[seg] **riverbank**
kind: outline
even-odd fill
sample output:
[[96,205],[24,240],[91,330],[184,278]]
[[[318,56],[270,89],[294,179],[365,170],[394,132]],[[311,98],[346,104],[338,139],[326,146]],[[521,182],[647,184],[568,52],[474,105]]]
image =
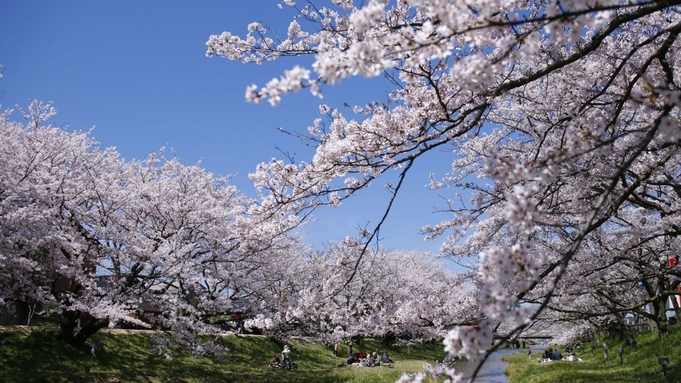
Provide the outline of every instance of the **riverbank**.
[[147,383],[162,382],[316,382],[324,383],[339,382],[367,383],[372,382],[394,382],[405,372],[412,373],[421,371],[424,363],[434,364],[435,360],[442,360],[444,355],[442,342],[435,342],[424,345],[398,347],[386,346],[374,340],[367,340],[352,347],[356,352],[363,348],[367,351],[387,352],[395,362],[389,367],[337,367],[347,357],[347,345],[340,345],[339,356],[333,356],[332,346],[301,340],[289,343],[294,351],[293,360],[299,365],[297,370],[270,369],[268,365],[273,355],[282,351],[282,344],[261,336],[229,335],[220,340],[230,350],[221,358],[212,358],[177,352],[173,352],[172,360],[151,351],[151,331],[104,331],[93,336],[92,340],[102,345],[96,351],[96,356],[91,355],[91,342],[81,347],[73,347],[57,341],[54,330],[37,327],[9,327],[0,328],[0,382],[143,382]]
[[[504,357],[504,361],[511,363],[505,370],[510,383],[581,383],[620,382],[624,383],[641,382],[681,382],[681,326],[674,326],[667,336],[660,339],[657,333],[641,333],[637,338],[637,346],[633,348],[625,346],[622,342],[612,339],[600,339],[598,343],[591,343],[585,344],[585,349],[576,355],[583,360],[579,362],[560,361],[548,363],[538,363],[539,355],[535,355],[531,361],[523,351]],[[666,376],[658,362],[658,358],[667,358],[668,362]],[[604,353],[601,345],[605,340],[609,347],[609,359],[605,360]],[[622,348],[622,364],[617,352],[618,348]],[[560,346],[561,351],[565,348]]]
[[[493,352],[481,368],[476,377],[475,383],[508,383],[509,381],[505,371],[508,363],[502,359],[508,356],[513,355],[518,353],[518,349],[512,348],[508,349],[503,349]],[[455,362],[453,366],[457,373],[463,374],[463,381],[467,383],[470,379],[478,364],[476,361],[471,361],[462,360]]]

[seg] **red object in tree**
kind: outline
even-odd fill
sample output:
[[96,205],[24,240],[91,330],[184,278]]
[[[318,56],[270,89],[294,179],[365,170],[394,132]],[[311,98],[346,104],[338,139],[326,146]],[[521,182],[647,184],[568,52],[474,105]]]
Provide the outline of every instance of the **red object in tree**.
[[670,267],[674,267],[677,263],[678,261],[676,257],[670,257],[669,259],[669,263]]

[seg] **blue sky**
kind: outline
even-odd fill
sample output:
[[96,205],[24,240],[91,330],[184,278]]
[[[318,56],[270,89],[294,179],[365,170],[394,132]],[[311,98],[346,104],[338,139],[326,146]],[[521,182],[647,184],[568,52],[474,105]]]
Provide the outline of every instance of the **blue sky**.
[[[285,97],[279,106],[247,104],[244,97],[246,87],[254,83],[260,85],[296,64],[310,63],[310,59],[286,59],[257,66],[205,57],[205,43],[210,35],[228,31],[244,37],[247,24],[253,21],[267,21],[284,36],[292,10],[279,10],[276,0],[222,1],[65,1],[8,0],[0,2],[0,56],[4,77],[0,81],[0,103],[4,109],[27,105],[30,99],[53,101],[58,113],[52,124],[79,130],[94,127],[93,136],[104,146],[115,146],[125,159],[142,158],[162,147],[172,148],[186,165],[198,163],[217,175],[237,174],[233,182],[245,194],[255,196],[247,175],[258,163],[282,156],[277,147],[296,155],[297,160],[310,159],[311,151],[296,140],[279,132],[277,127],[304,132],[318,114],[319,100],[305,92]],[[444,206],[441,193],[424,189],[430,170],[439,175],[448,170],[449,155],[443,153],[429,163],[418,165],[382,232],[383,243],[387,248],[436,252],[440,243],[426,242],[416,231],[424,224],[433,224],[448,217],[431,212]],[[317,222],[305,228],[308,241],[317,245],[357,233],[357,227],[378,222],[387,196],[380,183],[338,208],[322,210],[315,214]],[[351,78],[337,87],[325,88],[323,102],[333,107],[367,102],[372,97],[384,99],[386,87],[379,82]]]

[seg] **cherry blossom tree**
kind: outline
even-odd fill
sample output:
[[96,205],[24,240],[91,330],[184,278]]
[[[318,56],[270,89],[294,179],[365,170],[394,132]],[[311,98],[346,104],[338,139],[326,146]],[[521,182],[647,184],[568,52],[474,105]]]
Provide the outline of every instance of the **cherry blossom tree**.
[[25,301],[40,306],[43,313],[57,315],[61,324],[59,337],[70,344],[79,345],[103,327],[124,323],[167,330],[177,343],[193,347],[198,353],[218,350],[208,343],[196,343],[198,332],[215,333],[217,329],[204,323],[207,317],[231,311],[233,300],[250,297],[268,281],[261,265],[271,263],[274,256],[299,257],[298,239],[286,233],[299,224],[299,219],[282,211],[277,216],[263,206],[268,202],[249,200],[228,183],[230,177],[216,177],[197,166],[183,166],[176,158],[168,159],[160,151],[141,161],[124,161],[113,148],[100,149],[88,132],[69,132],[45,123],[55,112],[51,105],[34,102],[24,114],[26,125],[11,120],[8,112],[1,115],[0,128],[4,138],[0,147],[0,209],[2,234],[0,241],[0,301],[7,308]]
[[[322,98],[324,85],[341,85],[342,78],[384,76],[393,89],[385,102],[377,101],[347,111],[321,104],[321,118],[314,119],[306,133],[295,133],[317,150],[309,161],[288,164],[280,159],[261,164],[251,176],[257,186],[281,205],[308,212],[324,205],[337,206],[378,179],[398,178],[385,187],[391,193],[382,216],[387,218],[394,200],[411,174],[412,165],[439,149],[452,152],[452,173],[432,176],[430,187],[464,189],[462,196],[453,191],[442,211],[450,214],[438,224],[422,227],[428,239],[442,238],[441,254],[458,259],[469,259],[478,271],[480,308],[475,325],[454,328],[445,339],[447,352],[473,357],[484,355],[497,323],[515,319],[517,333],[539,316],[565,286],[581,286],[581,279],[618,259],[632,263],[649,260],[662,265],[679,233],[680,162],[679,90],[679,33],[681,29],[680,1],[555,1],[371,0],[364,2],[336,0],[322,4],[285,0],[280,6],[298,10],[283,39],[264,22],[249,23],[245,38],[227,32],[209,37],[206,54],[255,64],[292,56],[313,55],[311,69],[297,64],[263,86],[254,85],[245,90],[248,101],[277,104],[283,95],[306,88]],[[617,266],[613,275],[599,273],[605,281],[627,271],[627,283],[640,279],[654,294],[669,293],[671,284],[650,283],[671,270],[660,266],[653,274]],[[359,239],[366,244],[360,263],[380,230],[383,219]],[[607,249],[614,241],[598,241],[609,236],[620,238],[616,249]],[[636,295],[622,286],[617,299],[625,301],[619,294]],[[633,300],[614,306],[633,308]],[[667,251],[654,243],[668,240]]]
[[[300,259],[297,266],[289,268],[298,275],[288,275],[280,278],[288,283],[263,302],[271,302],[263,312],[247,324],[267,329],[269,335],[276,337],[297,335],[312,336],[323,341],[336,342],[377,336],[387,342],[409,342],[442,339],[447,330],[454,326],[472,322],[477,309],[474,287],[467,277],[447,269],[445,264],[423,254],[371,249],[357,262],[362,252],[363,244],[347,237],[343,242],[331,243],[325,251],[312,250],[310,255]],[[347,277],[352,273],[356,275],[351,279]],[[456,295],[451,294],[452,290],[459,291]]]
[[[629,235],[625,230],[612,231],[596,230],[586,243],[583,251],[575,255],[575,266],[566,271],[563,283],[555,290],[554,297],[546,306],[552,313],[548,321],[586,322],[592,326],[578,325],[583,329],[582,333],[574,332],[573,337],[582,337],[584,332],[595,332],[596,328],[612,330],[633,344],[635,340],[625,317],[630,316],[647,319],[663,332],[666,332],[669,301],[673,303],[672,308],[677,317],[679,309],[677,301],[679,280],[677,269],[670,267],[669,258],[673,259],[678,251],[678,246],[673,237],[656,235],[660,232],[655,229],[653,237]],[[642,234],[639,225],[638,234]],[[644,243],[640,247],[635,244]]]

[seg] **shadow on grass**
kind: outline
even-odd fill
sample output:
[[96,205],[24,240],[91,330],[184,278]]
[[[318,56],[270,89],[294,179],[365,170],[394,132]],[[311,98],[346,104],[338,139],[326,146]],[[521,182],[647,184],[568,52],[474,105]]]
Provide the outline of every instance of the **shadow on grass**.
[[[381,367],[372,368],[336,367],[345,360],[348,345],[342,345],[338,356],[333,355],[331,345],[325,345],[300,339],[292,342],[293,358],[299,368],[295,370],[270,369],[267,365],[274,354],[280,354],[284,344],[259,336],[227,336],[218,340],[229,349],[224,358],[207,358],[180,352],[174,353],[171,360],[151,352],[150,333],[137,332],[122,334],[103,332],[97,334],[82,347],[72,347],[57,340],[55,331],[37,328],[26,331],[0,331],[0,339],[5,341],[4,346],[0,346],[0,382],[15,382],[139,382],[143,383],[162,382],[233,382],[237,383],[262,382],[393,382],[407,369],[420,370],[423,362],[432,363],[443,356],[442,345],[438,343],[422,346],[388,347],[373,341],[367,341],[355,346],[356,352],[363,348],[368,352],[389,352],[392,359],[402,362],[390,369]],[[104,346],[96,350],[96,357],[90,354],[91,342],[99,342]]]

